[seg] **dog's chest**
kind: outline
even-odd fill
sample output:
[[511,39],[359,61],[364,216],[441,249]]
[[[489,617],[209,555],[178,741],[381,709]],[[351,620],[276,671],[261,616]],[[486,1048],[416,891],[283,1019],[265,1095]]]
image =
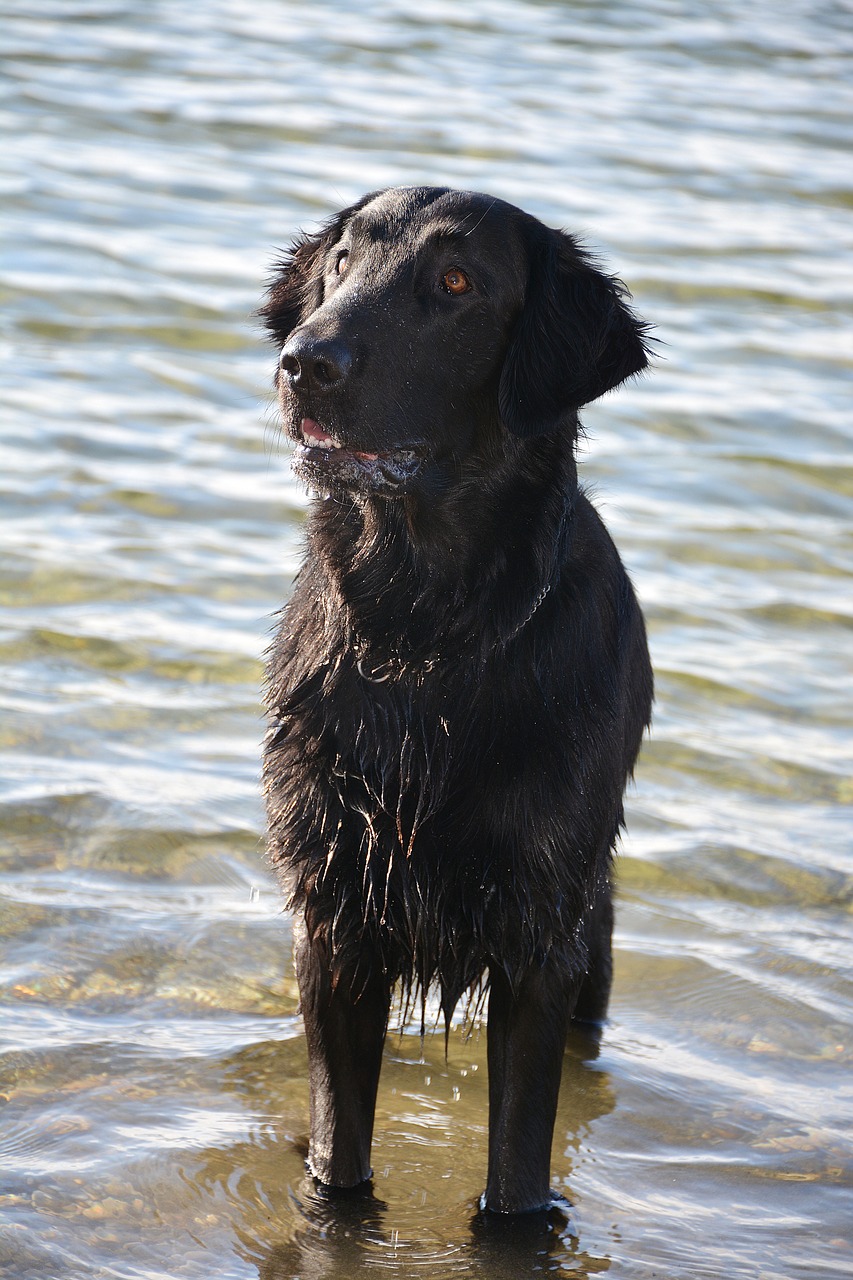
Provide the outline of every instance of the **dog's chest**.
[[456,787],[453,767],[459,753],[453,749],[458,741],[460,706],[453,706],[440,685],[427,691],[414,679],[399,679],[378,684],[364,679],[356,669],[351,675],[344,696],[338,696],[318,708],[322,725],[316,739],[320,748],[317,764],[351,812],[370,814],[375,824],[389,818],[399,839],[401,825],[421,824],[449,810]]

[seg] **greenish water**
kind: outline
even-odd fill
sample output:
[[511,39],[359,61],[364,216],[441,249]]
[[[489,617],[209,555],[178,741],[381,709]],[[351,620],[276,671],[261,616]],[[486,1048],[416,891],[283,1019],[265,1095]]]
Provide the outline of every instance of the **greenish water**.
[[[568,3],[496,0],[364,3],[214,0],[201,6],[122,0],[11,0],[0,14],[0,398],[0,1274],[19,1280],[256,1278],[611,1276],[616,1280],[821,1280],[853,1274],[853,430],[852,11],[849,3]],[[647,613],[659,689],[655,725],[638,770],[622,854],[613,1016],[599,1046],[569,1044],[552,1169],[572,1209],[550,1232],[472,1227],[486,1156],[485,1037],[406,1034],[389,1039],[378,1110],[374,1207],[325,1205],[304,1176],[305,1066],[286,919],[263,863],[259,769],[261,656],[298,561],[305,501],[280,450],[268,391],[272,360],[251,317],[276,246],[368,188],[420,180],[488,190],[586,236],[626,279],[665,344],[653,376],[588,409],[584,473],[628,564]]]

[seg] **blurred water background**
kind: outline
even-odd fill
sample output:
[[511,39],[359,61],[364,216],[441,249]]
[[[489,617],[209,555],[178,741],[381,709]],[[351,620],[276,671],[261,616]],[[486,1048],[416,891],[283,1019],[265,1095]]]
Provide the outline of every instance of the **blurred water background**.
[[[450,0],[205,0],[10,0],[0,16],[2,439],[0,443],[0,1274],[19,1280],[174,1279],[589,1276],[795,1280],[853,1274],[852,1002],[853,768],[853,218],[853,7],[818,2]],[[286,919],[263,863],[259,769],[261,656],[298,562],[305,503],[278,442],[269,394],[272,357],[251,317],[276,247],[368,189],[415,181],[485,189],[585,236],[624,278],[665,344],[653,375],[588,409],[584,473],[630,568],[647,614],[659,688],[654,732],[641,757],[621,862],[615,997],[599,1053],[570,1043],[553,1158],[554,1178],[572,1203],[569,1221],[501,1232],[471,1225],[486,1154],[485,1037],[404,1035],[389,1038],[378,1112],[375,1207],[328,1207],[304,1178],[300,1141],[308,1123],[305,1066]]]

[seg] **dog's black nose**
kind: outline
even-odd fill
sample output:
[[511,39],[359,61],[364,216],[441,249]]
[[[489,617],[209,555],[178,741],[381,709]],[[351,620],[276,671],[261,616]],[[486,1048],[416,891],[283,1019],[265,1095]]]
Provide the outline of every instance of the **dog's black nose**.
[[288,340],[281,353],[279,367],[292,384],[300,389],[321,392],[338,388],[347,380],[352,364],[352,356],[347,346],[339,339],[322,339],[297,333]]

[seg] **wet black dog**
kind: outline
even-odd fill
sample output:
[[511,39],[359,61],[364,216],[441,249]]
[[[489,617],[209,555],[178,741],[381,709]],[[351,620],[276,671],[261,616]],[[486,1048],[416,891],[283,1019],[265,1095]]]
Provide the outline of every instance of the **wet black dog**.
[[604,1017],[610,988],[611,857],[623,817],[622,796],[650,715],[652,681],[642,616],[612,540],[576,481],[578,409],[646,367],[644,327],[627,307],[621,283],[602,273],[573,240],[498,199],[442,189],[404,187],[370,195],[297,244],[278,270],[262,313],[281,352],[277,382],[284,425],[296,444],[295,470],[320,496],[309,513],[307,557],[271,653],[265,774],[272,856],[296,914],[296,963],[309,1050],[311,1099],[310,1170],[323,1185],[347,1188],[368,1179],[373,1116],[391,990],[399,980],[409,996],[436,983],[448,1018],[465,990],[487,975],[490,1112],[486,1208],[509,1213],[537,1209],[549,1203],[549,1160],[567,1024]]

